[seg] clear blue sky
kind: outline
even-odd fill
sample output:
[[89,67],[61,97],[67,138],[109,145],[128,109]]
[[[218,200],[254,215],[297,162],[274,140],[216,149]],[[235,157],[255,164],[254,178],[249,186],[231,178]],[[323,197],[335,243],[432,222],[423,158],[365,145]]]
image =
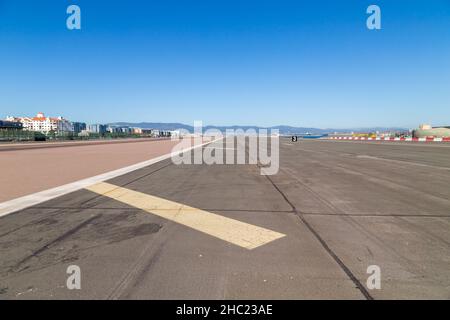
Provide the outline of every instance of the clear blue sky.
[[[450,125],[450,0],[333,1],[195,0],[123,1],[74,0],[70,1],[29,0],[0,0],[0,118],[10,115],[33,115],[39,110],[53,116],[62,115],[69,119],[90,122],[138,121],[192,123],[195,118],[209,124],[289,125],[338,128],[373,126],[395,126],[414,127],[423,122],[439,125]],[[366,7],[371,4],[380,5],[382,12],[382,31],[369,31],[366,27]],[[66,7],[71,4],[79,5],[82,12],[82,30],[69,31],[66,27]]]

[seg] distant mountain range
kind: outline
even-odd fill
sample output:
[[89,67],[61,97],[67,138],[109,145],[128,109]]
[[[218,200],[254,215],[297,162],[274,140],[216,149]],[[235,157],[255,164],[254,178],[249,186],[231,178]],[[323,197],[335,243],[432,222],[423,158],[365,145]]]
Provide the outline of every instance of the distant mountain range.
[[[238,125],[228,126],[220,126],[208,125],[203,127],[204,130],[213,129],[217,129],[224,132],[228,129],[234,130],[239,129],[247,130],[252,129],[256,130],[261,129],[278,129],[280,134],[290,135],[291,134],[303,134],[307,133],[316,134],[322,134],[338,132],[338,133],[349,132],[372,132],[381,131],[379,132],[388,131],[404,131],[409,129],[393,127],[379,127],[357,128],[336,129],[330,128],[325,129],[306,127],[297,127],[281,125],[269,127],[251,126],[242,126]],[[168,130],[173,130],[184,129],[190,132],[194,130],[193,126],[180,123],[165,123],[143,122],[138,123],[124,122],[117,122],[115,123],[109,123],[110,126],[120,126],[137,127],[145,129]]]

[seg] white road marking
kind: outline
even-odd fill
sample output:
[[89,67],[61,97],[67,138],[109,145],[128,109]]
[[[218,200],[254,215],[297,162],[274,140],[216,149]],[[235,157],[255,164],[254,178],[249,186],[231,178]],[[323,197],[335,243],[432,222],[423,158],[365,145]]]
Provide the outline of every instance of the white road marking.
[[175,155],[198,148],[213,142],[220,140],[219,138],[199,145],[186,148],[182,150],[170,153],[148,160],[132,165],[108,172],[88,178],[39,192],[0,203],[0,217],[8,215],[12,213],[29,207],[58,197],[84,188],[88,186],[120,176],[125,174],[148,166],[170,158]]
[[360,159],[366,159],[377,160],[395,163],[400,164],[405,164],[417,166],[426,167],[443,170],[450,170],[450,168],[448,167],[435,166],[421,163],[407,161],[401,160],[389,159],[366,155],[357,155],[356,157]]

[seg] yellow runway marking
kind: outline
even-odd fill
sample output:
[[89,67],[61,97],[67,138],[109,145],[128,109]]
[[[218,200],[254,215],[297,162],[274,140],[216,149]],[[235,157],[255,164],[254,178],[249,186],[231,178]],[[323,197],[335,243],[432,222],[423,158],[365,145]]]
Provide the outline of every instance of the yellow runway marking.
[[284,234],[246,223],[182,204],[139,192],[102,182],[86,188],[88,190],[140,209],[153,214],[189,227],[196,230],[242,247],[248,249],[253,249],[285,236]]

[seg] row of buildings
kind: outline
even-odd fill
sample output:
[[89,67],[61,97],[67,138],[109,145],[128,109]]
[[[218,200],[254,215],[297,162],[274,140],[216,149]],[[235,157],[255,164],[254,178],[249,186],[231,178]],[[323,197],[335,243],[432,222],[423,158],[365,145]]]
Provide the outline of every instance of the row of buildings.
[[45,133],[48,133],[52,131],[59,132],[74,132],[74,124],[67,120],[62,117],[45,117],[44,113],[39,113],[34,117],[18,117],[8,116],[5,121],[11,123],[11,125],[15,123],[18,124],[20,123],[23,130],[33,131]]
[[129,134],[150,136],[163,137],[169,137],[177,133],[174,131],[161,130],[140,128],[138,127],[121,126],[117,126],[98,124],[92,124],[86,126],[84,130],[78,131],[82,134],[94,133],[102,135],[108,133],[115,134],[113,133],[122,134]]
[[418,127],[420,128],[414,130],[413,132],[413,136],[419,138],[433,137],[442,138],[450,137],[450,126],[442,127],[433,127],[427,124],[423,124]]
[[9,116],[4,120],[6,121],[0,120],[0,130],[22,130],[38,132],[48,135],[48,134],[53,133],[60,135],[71,134],[81,136],[98,135],[102,136],[107,134],[128,135],[137,135],[157,137],[169,137],[177,133],[172,131],[137,128],[125,126],[118,126],[99,124],[88,124],[81,122],[73,122],[61,117],[46,117],[41,111],[34,117],[19,117]]
[[427,124],[422,124],[418,128],[411,130],[396,131],[378,132],[380,131],[372,132],[346,132],[348,133],[337,132],[328,134],[329,137],[351,137],[356,138],[360,137],[375,138],[395,137],[399,137],[430,138],[450,138],[450,126],[445,126],[433,127]]

